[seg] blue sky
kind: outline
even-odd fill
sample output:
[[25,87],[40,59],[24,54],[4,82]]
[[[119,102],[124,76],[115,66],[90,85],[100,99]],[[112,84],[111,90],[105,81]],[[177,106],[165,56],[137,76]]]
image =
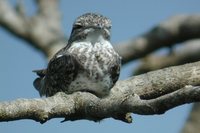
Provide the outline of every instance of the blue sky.
[[[65,35],[68,36],[71,31],[71,27],[76,17],[87,12],[98,12],[110,18],[113,24],[112,31],[112,42],[115,43],[134,38],[147,31],[160,22],[165,20],[172,16],[180,14],[188,14],[199,13],[200,9],[199,7],[200,1],[196,0],[174,0],[162,1],[157,0],[151,1],[137,0],[115,1],[117,0],[103,1],[96,1],[92,0],[82,1],[75,0],[67,1],[61,0],[60,8],[62,13],[62,24]],[[0,132],[4,133],[5,132],[9,133],[16,132],[24,133],[29,132],[29,133],[42,132],[88,132],[86,133],[94,132],[98,133],[105,132],[113,132],[117,133],[126,132],[132,132],[143,133],[150,132],[175,133],[179,132],[185,121],[192,105],[184,105],[171,110],[162,115],[144,116],[133,114],[133,124],[128,124],[111,119],[106,119],[98,123],[90,122],[92,121],[82,120],[73,122],[69,121],[64,123],[60,123],[61,119],[53,119],[42,125],[31,120],[23,120],[11,122],[6,122],[0,123]],[[45,67],[47,62],[41,53],[28,45],[24,41],[15,37],[0,27],[0,87],[1,91],[0,96],[0,101],[11,100],[18,98],[38,98],[39,96],[37,92],[33,87],[32,82],[36,76],[32,72],[32,70]],[[121,72],[121,79],[125,79],[130,76],[136,63],[128,63],[123,68]],[[29,15],[33,15],[36,9],[32,0],[25,1]],[[15,0],[12,0],[11,3],[15,3]]]

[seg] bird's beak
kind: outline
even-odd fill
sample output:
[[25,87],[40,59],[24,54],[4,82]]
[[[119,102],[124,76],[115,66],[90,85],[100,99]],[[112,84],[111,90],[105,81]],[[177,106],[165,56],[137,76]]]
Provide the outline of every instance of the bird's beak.
[[98,28],[100,29],[104,29],[102,25],[99,25]]

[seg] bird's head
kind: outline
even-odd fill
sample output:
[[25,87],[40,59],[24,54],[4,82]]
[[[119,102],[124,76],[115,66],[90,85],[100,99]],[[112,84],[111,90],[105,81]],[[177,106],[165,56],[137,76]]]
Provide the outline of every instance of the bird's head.
[[86,13],[77,18],[73,25],[73,27],[69,41],[73,42],[76,41],[80,41],[85,39],[89,36],[95,36],[102,35],[104,39],[109,40],[110,38],[111,20],[106,17],[103,16],[99,14],[93,13]]

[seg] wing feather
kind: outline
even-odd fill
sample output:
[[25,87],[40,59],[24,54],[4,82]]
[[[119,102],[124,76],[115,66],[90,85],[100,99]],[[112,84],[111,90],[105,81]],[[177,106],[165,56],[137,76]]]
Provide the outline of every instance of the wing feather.
[[67,92],[67,89],[70,84],[76,77],[79,69],[79,65],[76,59],[73,55],[67,54],[63,54],[65,55],[60,55],[56,57],[56,56],[52,59],[50,61],[47,68],[45,77],[44,78],[44,85],[40,93],[41,93],[41,95],[51,96],[58,92],[62,91]]
[[110,62],[110,74],[113,82],[113,86],[117,81],[118,79],[120,74],[121,64],[121,57],[117,55],[116,55],[115,59],[117,60],[112,60],[114,61]]

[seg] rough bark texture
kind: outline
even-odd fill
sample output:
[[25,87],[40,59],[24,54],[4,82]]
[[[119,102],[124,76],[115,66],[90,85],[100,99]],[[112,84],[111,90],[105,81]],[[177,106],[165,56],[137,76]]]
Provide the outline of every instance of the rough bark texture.
[[[88,93],[77,93],[70,95],[59,94],[50,98],[38,99],[21,99],[14,101],[0,103],[0,120],[5,121],[23,119],[33,119],[37,121],[44,122],[49,119],[59,117],[66,117],[66,120],[87,119],[97,121],[104,118],[111,117],[122,120],[126,122],[131,122],[130,114],[126,114],[126,112],[131,112],[141,114],[160,114],[173,107],[186,103],[199,101],[199,62],[191,65],[176,67],[179,69],[169,68],[134,77],[124,81],[119,81],[116,86],[112,90],[112,95],[102,100]],[[14,35],[28,42],[29,45],[41,51],[49,60],[54,53],[65,45],[67,39],[63,35],[60,23],[60,13],[58,7],[59,0],[35,0],[38,9],[34,16],[28,17],[24,9],[23,4],[19,3],[14,9],[6,0],[0,0],[0,26],[7,30]],[[134,39],[121,43],[115,47],[116,49],[123,58],[123,63],[125,63],[143,57],[156,50],[162,47],[170,47],[178,43],[200,37],[200,14],[194,15],[185,15],[175,16],[170,19],[163,22],[156,26],[146,33]],[[181,64],[187,62],[178,62],[192,56],[193,52],[190,51],[189,53],[182,56],[178,53],[161,58],[161,65],[157,64],[157,67],[153,69],[149,65],[149,70],[159,69],[164,66]],[[195,104],[195,105],[183,131],[184,133],[199,132],[198,111],[199,105]],[[168,63],[162,63],[165,59]],[[173,63],[173,58],[177,61]],[[195,60],[199,57],[196,55]]]
[[71,95],[67,95],[63,93],[59,93],[56,95],[48,98],[38,99],[19,99],[14,101],[8,102],[0,102],[0,121],[7,121],[23,119],[32,119],[43,123],[52,118],[64,117],[66,122],[66,120],[73,120],[86,119],[96,121],[111,117],[126,122],[130,123],[132,119],[129,113],[130,112],[143,115],[162,114],[166,111],[174,107],[187,103],[196,102],[200,101],[200,62],[195,62],[197,63],[188,64],[180,66],[168,68],[152,72],[138,76],[133,77],[129,79],[122,81],[118,81],[116,85],[112,89],[111,93],[108,97],[101,99],[90,93],[78,92]]

